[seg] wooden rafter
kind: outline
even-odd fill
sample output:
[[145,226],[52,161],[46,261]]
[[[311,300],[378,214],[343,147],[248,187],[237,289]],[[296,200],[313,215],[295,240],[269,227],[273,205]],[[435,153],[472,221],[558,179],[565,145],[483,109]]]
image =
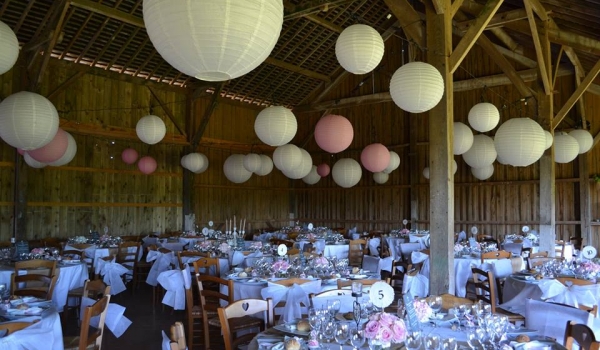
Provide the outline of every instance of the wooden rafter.
[[451,10],[450,16],[453,17],[455,15],[462,5],[464,1],[465,0],[454,0],[451,5],[451,7],[450,12]]
[[218,104],[220,99],[220,95],[225,83],[221,83],[215,90],[212,98],[209,105],[207,107],[200,123],[200,124],[191,141],[192,148],[196,148],[203,135],[205,131],[209,121],[215,109]]
[[590,152],[600,141],[600,132],[599,132],[594,136],[592,148],[591,147]]
[[142,28],[145,28],[144,24],[143,19],[120,10],[89,0],[69,0],[72,6],[78,7],[89,11],[103,15],[117,20],[123,22]]
[[528,17],[529,26],[530,28],[538,61],[538,64],[543,85],[545,93],[549,96],[552,92],[552,88],[550,85],[550,78],[547,73],[547,66],[551,62],[545,62],[541,41],[538,33],[536,21],[534,17],[530,2],[530,0],[524,0],[525,7]]
[[51,100],[52,98],[56,96],[77,81],[77,80],[88,72],[89,68],[88,69],[79,71],[70,76],[67,80],[54,89],[54,90],[47,94],[46,98]]
[[431,0],[433,6],[437,15],[446,13],[445,12],[445,3],[444,5],[445,0]]
[[[555,67],[555,71],[552,77],[552,86],[553,90],[556,85],[557,74],[555,73],[557,72],[560,65],[561,58],[564,51],[564,46],[561,46],[561,47],[557,56],[556,61]],[[575,71],[576,72],[575,76],[577,77],[578,76],[577,72],[577,68]]]
[[537,66],[537,62],[525,56],[510,50],[499,45],[494,45],[497,50],[503,55],[527,67],[532,68],[536,68]]
[[324,11],[330,9],[334,7],[342,6],[353,2],[357,0],[339,0],[331,1],[313,0],[306,2],[306,1],[301,4],[293,6],[286,6],[286,10],[284,14],[284,20],[288,20],[303,17],[312,13]]
[[341,33],[343,30],[343,28],[316,15],[308,15],[304,17],[304,18],[332,31],[337,33]]
[[154,99],[158,102],[160,106],[167,116],[171,121],[179,132],[181,134],[184,136],[187,136],[185,132],[181,126],[180,126],[171,110],[158,95],[156,91],[148,85],[147,87]]
[[268,57],[265,61],[265,63],[296,73],[315,79],[327,82],[331,81],[329,77],[326,75],[312,71],[271,57]]
[[[315,130],[313,127],[310,132],[304,139],[300,144],[300,147],[303,148],[305,147],[314,135]],[[331,111],[330,109],[326,109],[322,114],[320,118],[318,119],[320,119],[331,113]]]
[[[493,28],[500,27],[507,23],[519,20],[527,19],[527,12],[523,9],[517,9],[500,13],[496,13],[490,20],[484,30],[489,30]],[[456,23],[456,26],[459,30],[466,31],[472,26],[473,26],[476,20],[476,19],[463,21]]]
[[384,0],[390,10],[398,20],[402,27],[402,28],[408,39],[415,43],[419,48],[423,49],[426,47],[425,40],[425,30],[423,22],[420,15],[414,9],[407,0]]
[[469,28],[452,53],[449,59],[449,66],[450,72],[454,73],[484,30],[487,25],[501,5],[504,0],[488,0],[488,1],[474,23]]

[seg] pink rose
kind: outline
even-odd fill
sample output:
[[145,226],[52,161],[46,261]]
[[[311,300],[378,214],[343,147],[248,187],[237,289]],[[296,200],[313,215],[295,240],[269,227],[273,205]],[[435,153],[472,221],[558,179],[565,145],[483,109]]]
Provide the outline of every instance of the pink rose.
[[389,327],[394,321],[394,317],[391,314],[383,313],[380,316],[380,324],[383,326]]
[[391,328],[393,335],[393,339],[395,343],[399,343],[404,341],[406,338],[406,328],[405,324],[403,320],[398,320],[392,324]]
[[393,335],[391,330],[387,327],[380,327],[377,335],[377,339],[385,343],[389,343],[392,341]]
[[380,327],[379,323],[377,321],[371,320],[366,324],[365,329],[365,336],[368,338],[375,338],[378,334]]

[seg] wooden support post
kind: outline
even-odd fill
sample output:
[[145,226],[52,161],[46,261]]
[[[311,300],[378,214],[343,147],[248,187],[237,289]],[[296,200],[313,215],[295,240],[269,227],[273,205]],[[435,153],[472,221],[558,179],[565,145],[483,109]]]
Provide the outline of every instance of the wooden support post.
[[[182,201],[183,205],[182,216],[182,223],[183,231],[185,228],[185,216],[194,212],[193,207],[194,207],[193,202],[194,178],[192,172],[186,169],[183,169],[182,190]],[[191,135],[190,131],[193,127],[195,101],[192,95],[188,95],[186,101],[186,117],[185,119],[186,125],[184,126],[188,132],[188,135]],[[196,150],[194,146],[184,147],[184,151],[181,157]]]
[[591,225],[591,199],[590,184],[589,177],[590,179],[589,169],[588,152],[578,155],[579,175],[579,189],[581,232],[582,243],[586,245],[593,245],[597,243],[593,241]]
[[[421,174],[417,166],[417,171],[410,171],[410,229],[418,229],[417,222],[419,219],[419,187],[418,185]],[[417,126],[417,122],[415,118],[408,118],[409,126],[407,132],[409,140],[409,164],[413,164],[413,170],[418,163],[417,144],[416,133],[412,131],[415,130]]]
[[430,214],[431,250],[430,259],[431,263],[430,278],[430,295],[438,295],[455,291],[455,280],[447,276],[454,276],[453,250],[454,238],[454,189],[452,165],[453,157],[453,79],[449,64],[452,48],[452,20],[450,8],[450,0],[444,0],[443,5],[445,9],[442,14],[438,15],[432,6],[427,6],[426,11],[428,62],[439,70],[444,80],[445,86],[444,95],[439,103],[429,111],[430,193]]

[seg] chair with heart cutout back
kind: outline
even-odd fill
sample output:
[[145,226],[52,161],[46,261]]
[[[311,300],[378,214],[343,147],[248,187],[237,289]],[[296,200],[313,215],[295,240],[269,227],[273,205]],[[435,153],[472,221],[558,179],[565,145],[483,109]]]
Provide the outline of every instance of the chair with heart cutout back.
[[579,324],[572,321],[568,321],[566,326],[565,339],[565,348],[569,350],[573,349],[574,342],[578,345],[579,349],[586,350],[600,350],[600,342],[596,340],[594,332],[591,328],[584,324]]
[[[273,302],[269,297],[267,300],[257,299],[243,299],[232,303],[227,306],[218,309],[218,313],[225,345],[225,350],[236,350],[240,345],[250,342],[258,333],[246,333],[242,335],[236,335],[235,333],[242,330],[246,331],[250,329],[255,328],[262,332],[267,328],[273,326]],[[256,317],[258,313],[262,313],[262,318]]]
[[[233,280],[227,280],[217,277],[204,274],[196,274],[196,280],[199,292],[200,306],[202,320],[205,349],[209,349],[210,345],[210,339],[209,326],[222,328],[218,317],[217,309],[221,306],[221,302],[228,304],[233,303],[234,293],[234,284]],[[190,335],[188,341],[189,347],[193,349],[193,323],[190,323],[188,331]],[[217,290],[211,290],[203,288],[205,284],[210,284],[218,286]],[[191,304],[190,313],[193,311],[193,301]],[[197,315],[192,315],[192,320],[198,318]]]

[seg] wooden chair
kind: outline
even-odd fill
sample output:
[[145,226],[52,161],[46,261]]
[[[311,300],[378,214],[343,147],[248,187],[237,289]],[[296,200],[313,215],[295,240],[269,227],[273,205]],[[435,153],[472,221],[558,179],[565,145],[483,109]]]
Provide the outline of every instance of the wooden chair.
[[[30,260],[26,261],[17,261],[15,264],[15,273],[19,270],[38,270],[31,273],[40,274],[49,277],[55,275],[56,268],[57,262],[56,260]],[[43,269],[47,269],[47,271],[43,271]],[[43,272],[45,273],[38,273]]]
[[600,342],[596,340],[594,332],[591,328],[584,324],[578,324],[572,321],[568,321],[566,328],[564,345],[566,349],[570,350],[573,349],[574,342],[578,343],[578,348],[584,350],[600,350]]
[[[85,308],[83,312],[83,317],[81,321],[81,328],[80,335],[75,337],[64,337],[63,340],[65,350],[84,350],[90,347],[94,349],[101,349],[104,326],[110,298],[110,295],[106,295],[92,305]],[[92,318],[99,316],[98,326],[96,327],[91,326],[90,322]]]
[[493,236],[485,234],[478,234],[476,238],[477,242],[478,242],[491,241],[489,240],[495,241],[495,238]]
[[442,299],[442,309],[448,310],[452,308],[456,305],[470,305],[474,303],[473,300],[466,298],[458,297],[454,295],[450,294],[443,294],[441,295]]
[[35,320],[31,322],[11,322],[1,323],[0,326],[0,331],[4,331],[5,330],[7,331],[5,335],[6,336],[7,336],[21,330],[26,328],[38,322],[39,322],[39,320]]
[[[206,253],[194,251],[178,251],[177,254],[177,258],[179,266],[180,270],[181,269],[185,268],[186,263],[183,262],[184,259],[187,260],[186,258],[195,258],[199,259],[202,258],[207,257]],[[193,263],[188,263],[188,265],[193,266]]]
[[484,271],[478,268],[473,267],[472,269],[476,298],[491,305],[491,309],[492,313],[508,316],[509,322],[522,322],[525,320],[523,316],[508,311],[503,309],[497,308],[497,293],[495,281],[492,271]]
[[355,280],[344,280],[338,279],[337,282],[337,288],[340,289],[346,288],[351,286],[353,282],[360,282],[363,286],[363,293],[365,290],[365,286],[370,286],[377,282],[382,281],[379,279],[375,279]]
[[[409,265],[407,261],[401,260],[397,260],[392,262],[392,270],[386,280],[386,282],[394,289],[396,293],[402,293],[402,287],[405,273],[409,271]],[[402,271],[398,271],[398,267],[402,267]]]
[[[572,285],[581,286],[587,286],[596,284],[594,281],[579,279],[572,277],[559,277],[555,279],[560,282],[564,285],[568,287]],[[597,317],[598,313],[598,304],[590,305],[584,305],[579,303],[577,307],[582,310],[588,311],[596,317]]]
[[208,275],[211,267],[215,267],[215,275],[218,276],[220,275],[220,263],[219,258],[211,258],[203,257],[193,262],[193,266],[195,274],[204,274]]
[[299,256],[300,252],[301,251],[297,248],[292,248],[288,250],[287,253],[289,256],[293,256],[294,255]]
[[494,251],[483,253],[481,255],[481,262],[484,263],[486,259],[487,260],[494,259],[510,259],[511,255],[511,253],[506,251],[501,250],[499,251]]
[[[29,296],[33,296],[51,301],[56,282],[57,276],[48,277],[48,276],[36,274],[19,275],[13,272],[11,280],[11,295]],[[25,287],[19,289],[18,287],[20,283],[25,283]]]
[[186,350],[187,348],[184,326],[182,322],[177,322],[171,326],[170,331],[170,340],[171,338],[170,349],[173,350]]
[[152,265],[144,261],[138,261],[139,252],[141,246],[141,242],[130,242],[124,241],[119,244],[116,256],[116,262],[130,270],[123,275],[124,281],[126,284],[129,277],[132,282],[132,294],[135,294],[135,290],[142,281],[141,280],[140,270],[149,270]]
[[63,250],[62,254],[63,258],[68,257],[72,258],[74,260],[79,260],[83,262],[85,257],[85,252],[78,250]]
[[68,301],[64,308],[64,316],[65,322],[68,318],[69,309],[70,310],[74,309],[79,311],[79,306],[83,297],[91,298],[97,300],[106,295],[110,294],[110,286],[106,285],[102,279],[89,280],[89,279],[84,282],[84,286],[70,290],[67,295],[67,300],[72,298],[76,298],[78,302],[74,305],[69,305]]
[[566,244],[564,240],[555,240],[555,257],[558,257],[563,258],[564,256],[565,246]]
[[0,249],[5,248],[11,248],[13,244],[9,241],[0,241]]
[[547,257],[549,256],[549,252],[547,251],[540,251],[536,252],[532,252],[529,254],[529,258]]
[[[202,274],[197,274],[196,279],[199,293],[203,327],[204,345],[206,350],[210,348],[210,340],[209,325],[219,328],[221,328],[221,324],[217,315],[217,311],[220,306],[221,300],[229,305],[233,303],[234,291],[233,284],[233,280],[226,280],[218,277]],[[209,290],[203,287],[207,283],[211,283],[219,286],[218,290]],[[193,346],[193,328],[189,330],[190,336],[188,341],[190,350]],[[227,289],[227,294],[223,294],[221,291],[221,286]]]
[[62,242],[57,238],[53,237],[49,237],[42,240],[42,244],[45,246],[43,247],[57,249],[61,251],[63,250],[64,246]]
[[[244,299],[234,302],[223,308],[218,308],[218,313],[225,345],[225,350],[235,350],[241,345],[247,343],[253,339],[257,333],[248,333],[238,336],[234,334],[241,330],[246,330],[250,328],[257,328],[261,331],[273,326],[273,308],[272,301],[269,297],[267,300],[257,299]],[[265,319],[258,318],[250,316],[260,312],[265,312]]]
[[582,247],[582,238],[580,237],[575,236],[571,236],[569,240],[574,249],[580,250]]
[[367,255],[368,249],[368,241],[365,239],[359,239],[357,240],[350,240],[349,245],[349,250],[348,257],[350,266],[362,267],[363,258],[366,253]]

